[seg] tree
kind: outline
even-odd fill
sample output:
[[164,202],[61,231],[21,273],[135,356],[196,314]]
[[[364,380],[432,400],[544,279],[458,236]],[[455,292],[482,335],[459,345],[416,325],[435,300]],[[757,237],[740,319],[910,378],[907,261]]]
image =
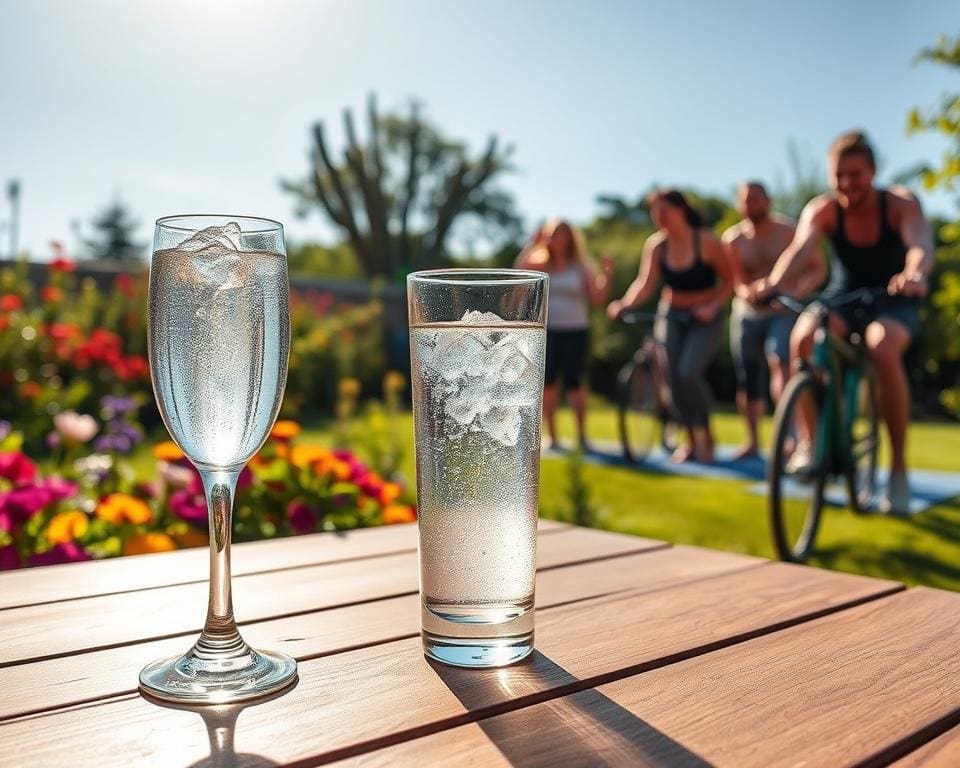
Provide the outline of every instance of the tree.
[[[927,311],[923,343],[924,367],[927,373],[937,375],[944,387],[940,397],[941,404],[956,416],[960,416],[960,336],[957,332],[957,320],[960,315],[960,220],[955,219],[935,227],[939,246],[936,252],[936,264],[931,283],[933,289]],[[908,114],[907,133],[936,132],[948,139],[948,145],[938,166],[928,166],[918,170],[923,183],[928,190],[938,189],[954,190],[960,175],[960,91],[943,96],[938,107],[924,111],[915,108]],[[960,34],[952,39],[942,36],[934,46],[923,49],[917,56],[918,62],[936,63],[960,70]]]
[[520,225],[511,194],[493,185],[496,178],[510,170],[511,147],[501,148],[497,136],[491,136],[482,154],[472,157],[465,145],[442,135],[439,129],[423,118],[419,104],[411,104],[408,115],[378,113],[374,96],[370,97],[367,110],[367,142],[361,145],[350,108],[343,110],[345,145],[341,162],[332,155],[323,121],[314,126],[309,180],[302,182],[282,181],[282,187],[299,198],[298,212],[302,215],[317,207],[342,232],[366,275],[396,278],[415,268],[442,264],[449,259],[448,244],[456,228],[470,227],[468,241],[482,235],[495,245],[500,240],[515,239]]
[[95,236],[83,240],[90,258],[95,259],[129,262],[138,261],[143,257],[144,246],[134,240],[133,234],[139,223],[131,217],[128,210],[122,202],[115,200],[91,221]]

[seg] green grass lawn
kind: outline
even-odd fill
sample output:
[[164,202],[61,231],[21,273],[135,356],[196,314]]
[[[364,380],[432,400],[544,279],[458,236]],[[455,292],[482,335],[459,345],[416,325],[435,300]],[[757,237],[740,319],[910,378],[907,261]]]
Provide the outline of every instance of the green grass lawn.
[[[598,509],[597,524],[601,528],[674,542],[772,557],[764,497],[751,495],[744,490],[751,482],[680,477],[644,472],[626,467],[607,467],[588,464],[583,467],[592,500]],[[818,542],[819,554],[811,561],[812,565],[960,591],[960,497],[938,505],[908,521],[875,515],[861,516],[831,506],[826,509]],[[914,424],[910,431],[909,458],[912,467],[960,471],[960,424]],[[541,508],[544,517],[557,517],[568,507],[568,461],[550,458],[542,461]],[[614,410],[600,406],[591,411],[589,426],[591,437],[600,440],[616,438]],[[719,443],[739,443],[743,434],[739,416],[719,413],[714,422]],[[409,483],[414,479],[411,418],[402,416],[398,426],[408,438],[402,471]],[[307,430],[300,441],[328,442],[330,433],[323,429]],[[570,414],[561,413],[561,433],[571,435],[573,425]],[[769,438],[769,423],[764,424],[764,434]]]

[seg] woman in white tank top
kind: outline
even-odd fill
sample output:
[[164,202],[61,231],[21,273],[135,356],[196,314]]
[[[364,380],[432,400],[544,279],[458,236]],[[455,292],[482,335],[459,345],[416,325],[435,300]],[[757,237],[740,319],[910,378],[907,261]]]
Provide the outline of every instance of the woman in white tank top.
[[589,306],[601,307],[607,300],[614,260],[604,257],[601,271],[595,268],[587,254],[581,233],[564,221],[556,219],[550,221],[538,230],[518,257],[515,266],[519,268],[541,270],[550,275],[545,367],[544,414],[551,448],[557,447],[556,416],[559,394],[559,383],[562,378],[569,404],[575,411],[580,447],[588,451],[585,426],[586,400],[581,381],[588,344]]

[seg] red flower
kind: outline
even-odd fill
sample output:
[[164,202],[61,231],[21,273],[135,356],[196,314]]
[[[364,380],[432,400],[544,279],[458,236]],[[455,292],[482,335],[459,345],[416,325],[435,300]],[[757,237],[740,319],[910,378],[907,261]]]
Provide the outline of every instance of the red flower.
[[20,395],[26,398],[32,399],[38,397],[42,392],[42,387],[38,382],[32,381],[27,381],[22,384],[20,388]]
[[149,365],[145,358],[141,356],[132,356],[125,358],[121,358],[114,363],[112,367],[115,373],[121,380],[126,382],[135,381],[147,377],[149,373]]
[[74,262],[61,256],[58,256],[49,263],[50,270],[56,272],[72,272],[75,270],[76,266]]
[[302,500],[295,500],[290,503],[287,508],[287,515],[294,531],[298,534],[303,534],[310,533],[315,529],[316,523],[316,514],[312,508]]
[[16,569],[20,567],[20,558],[15,546],[11,544],[0,548],[0,571]]
[[135,294],[136,290],[136,284],[134,278],[128,274],[122,273],[116,276],[113,281],[113,287],[128,298],[132,298]]
[[56,341],[64,341],[79,337],[82,332],[78,325],[70,323],[51,323],[46,329],[46,333],[52,339]]
[[18,486],[33,481],[36,476],[37,469],[33,462],[24,454],[20,452],[0,453],[0,477],[10,481],[13,485]]
[[16,311],[23,308],[23,301],[19,295],[8,293],[0,296],[0,310],[7,312]]
[[46,285],[41,288],[40,295],[41,299],[46,303],[59,303],[63,297],[62,291],[56,286],[50,285]]

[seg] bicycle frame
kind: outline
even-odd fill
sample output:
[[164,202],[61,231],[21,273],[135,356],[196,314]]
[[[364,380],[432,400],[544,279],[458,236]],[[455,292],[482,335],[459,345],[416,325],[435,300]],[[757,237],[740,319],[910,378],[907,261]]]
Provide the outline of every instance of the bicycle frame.
[[835,474],[844,472],[854,465],[853,448],[850,439],[859,404],[860,383],[863,376],[863,357],[856,347],[830,332],[828,327],[829,319],[826,313],[818,322],[809,368],[824,386],[824,400],[820,414],[814,458],[816,463],[827,473]]

